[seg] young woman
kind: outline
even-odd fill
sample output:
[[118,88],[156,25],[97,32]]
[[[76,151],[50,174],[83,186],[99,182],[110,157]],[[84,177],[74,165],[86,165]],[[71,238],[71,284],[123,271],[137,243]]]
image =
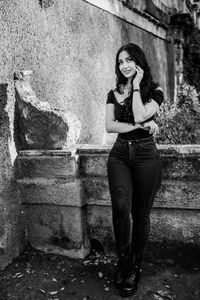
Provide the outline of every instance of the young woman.
[[161,167],[159,154],[156,148],[153,136],[158,133],[158,127],[154,120],[154,116],[163,100],[163,93],[161,88],[153,82],[152,75],[144,54],[140,47],[135,44],[130,43],[120,48],[116,56],[116,66],[115,70],[117,77],[117,81],[116,88],[108,93],[106,109],[106,128],[107,132],[111,132],[118,133],[118,137],[111,150],[108,159],[108,178],[111,197],[113,218],[113,225],[118,257],[118,264],[115,276],[115,283],[120,289],[122,296],[130,296],[136,292],[140,274],[140,267],[143,254],[149,236],[150,224],[149,214],[152,207],[155,196],[161,181]]

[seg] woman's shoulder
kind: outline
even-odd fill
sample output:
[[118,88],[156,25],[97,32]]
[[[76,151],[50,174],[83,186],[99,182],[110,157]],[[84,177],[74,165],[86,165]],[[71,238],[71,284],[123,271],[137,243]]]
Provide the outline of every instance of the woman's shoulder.
[[162,92],[163,94],[163,90],[162,87],[158,85],[155,89],[155,92]]
[[111,89],[108,93],[108,94],[115,95],[116,92],[117,94],[117,90],[118,89],[115,88]]
[[161,105],[164,99],[163,94],[163,90],[161,86],[157,85],[154,89],[152,97],[153,100],[157,102],[159,106]]
[[114,90],[112,89],[108,92],[107,97],[107,104],[112,103],[114,103],[114,97],[115,99]]
[[114,89],[111,89],[108,93],[108,95],[113,95],[114,93]]

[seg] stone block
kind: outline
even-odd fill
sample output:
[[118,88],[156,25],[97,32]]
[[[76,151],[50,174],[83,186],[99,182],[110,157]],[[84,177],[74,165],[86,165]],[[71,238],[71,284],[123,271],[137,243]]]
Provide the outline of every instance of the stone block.
[[104,249],[111,249],[113,250],[115,246],[114,243],[114,239],[112,223],[112,210],[110,206],[106,206],[100,205],[102,206],[94,205],[88,205],[87,208],[87,223],[89,230],[90,241],[91,240],[97,240],[101,244]]
[[65,112],[57,107],[50,106],[49,102],[41,102],[36,96],[31,86],[30,79],[32,71],[20,71],[15,73],[15,99],[16,97],[15,111],[14,134],[16,147],[18,151],[32,149],[63,149],[67,145],[76,143],[80,133],[80,121],[71,113]]
[[85,205],[85,199],[83,187],[81,180],[77,180],[70,182],[63,181],[61,180],[37,178],[39,179],[18,179],[19,188],[21,196],[21,200],[23,204],[29,203],[30,204],[46,204],[57,205],[74,206],[81,207]]
[[184,154],[186,155],[163,155],[162,157],[162,153],[161,151],[161,156],[163,168],[163,178],[166,179],[173,179],[182,180],[199,181],[200,173],[200,158],[198,154],[194,155]]
[[87,200],[87,202],[90,206],[91,204],[98,205],[111,205],[110,196],[108,185],[108,181],[107,178],[92,178],[88,177],[90,178],[85,178],[83,182],[84,184],[85,197]]
[[86,217],[84,208],[66,206],[44,205],[26,205],[25,208],[28,220],[29,226],[29,239],[33,247],[42,250],[46,252],[51,252],[59,254],[68,256],[74,258],[83,258],[89,253],[90,249],[90,244],[88,234],[88,230],[86,224]]
[[97,155],[93,154],[95,155],[80,155],[80,171],[82,176],[107,176],[107,163],[108,155],[106,154],[101,155]]
[[29,155],[27,156],[23,155],[18,156],[18,174],[19,172],[18,178],[36,178],[40,177],[47,178],[67,178],[71,176],[73,177],[78,176],[79,171],[77,162],[75,157],[70,155],[72,153],[62,153],[65,155],[58,155],[55,153],[51,153],[46,152],[45,154],[40,156],[38,155]]
[[151,215],[151,235],[150,240],[157,242],[163,242],[164,240],[173,241],[196,245],[200,246],[200,230],[199,232],[200,224],[200,212],[192,210],[168,209],[153,209]]
[[200,200],[199,202],[200,194],[200,186],[199,182],[170,180],[162,180],[162,183],[160,188],[158,192],[154,203],[154,207],[170,208],[185,209],[196,209],[196,210],[200,209]]

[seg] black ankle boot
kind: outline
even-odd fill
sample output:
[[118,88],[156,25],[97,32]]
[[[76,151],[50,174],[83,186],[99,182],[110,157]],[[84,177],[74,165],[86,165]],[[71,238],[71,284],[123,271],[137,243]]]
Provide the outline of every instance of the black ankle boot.
[[115,285],[117,288],[121,288],[122,285],[124,280],[123,272],[119,269],[117,269],[115,273],[114,278]]
[[137,266],[135,265],[132,270],[126,277],[124,280],[122,285],[121,286],[120,292],[121,296],[126,297],[127,297],[131,296],[135,294],[137,290],[137,286],[140,278],[140,266]]
[[126,277],[128,265],[129,263],[129,248],[125,251],[120,253],[118,262],[116,271],[114,277],[114,281],[117,288],[121,288],[122,285],[125,277]]
[[120,290],[121,294],[121,296],[127,297],[132,295],[136,293],[137,289],[137,287],[140,277],[140,272],[142,257],[142,255],[135,254],[133,251],[129,259],[129,269],[127,269],[127,272],[124,280]]

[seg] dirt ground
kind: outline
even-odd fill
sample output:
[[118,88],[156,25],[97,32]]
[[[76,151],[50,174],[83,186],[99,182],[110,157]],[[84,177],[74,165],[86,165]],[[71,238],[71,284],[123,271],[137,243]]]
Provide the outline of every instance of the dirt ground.
[[[23,253],[4,270],[0,272],[0,300],[12,300],[16,299],[41,300],[45,299],[52,300],[69,300],[73,299],[78,300],[91,300],[122,299],[113,283],[113,275],[115,270],[116,258],[114,254],[105,254],[102,252],[92,251],[90,255],[84,260],[77,260],[53,254],[46,254],[40,251],[34,249],[30,246],[27,246]],[[137,294],[126,299],[149,300],[153,299],[158,300],[200,300],[200,264],[194,261],[187,259],[177,263],[170,258],[152,260],[146,258],[142,265],[141,280],[139,285]]]

